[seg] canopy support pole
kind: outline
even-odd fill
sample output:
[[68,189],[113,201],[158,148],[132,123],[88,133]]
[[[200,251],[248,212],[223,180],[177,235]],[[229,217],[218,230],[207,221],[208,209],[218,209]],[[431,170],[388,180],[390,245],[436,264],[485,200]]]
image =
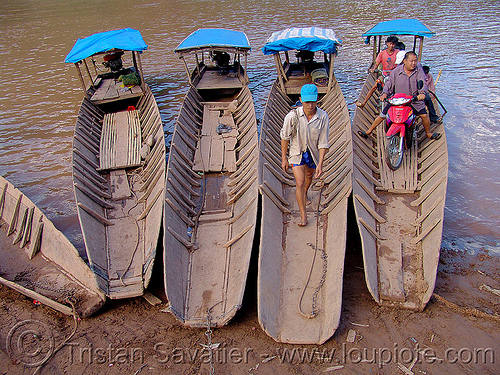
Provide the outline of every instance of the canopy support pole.
[[237,62],[238,69],[236,75],[237,73],[237,78],[241,80],[239,81],[242,81],[241,76],[241,69],[242,69],[240,61],[240,56],[238,52],[235,52],[234,58],[233,60],[235,64]]
[[145,82],[143,76],[144,73],[143,72],[142,64],[140,56],[140,52],[136,52],[137,58],[138,67],[140,79],[141,79],[141,88],[145,89],[144,88],[144,84]]
[[94,81],[91,74],[86,60],[84,59],[83,61],[88,75],[91,83],[91,86],[94,87]]
[[83,90],[86,96],[87,94],[87,92],[85,83],[79,66],[78,63],[74,63],[75,66],[77,71],[80,82],[82,86]]
[[188,77],[188,81],[190,85],[192,85],[192,81],[187,64],[183,56],[179,57],[181,58],[184,64],[186,72]]
[[285,51],[285,59],[286,63],[290,63],[289,56],[289,55],[288,51]]
[[372,63],[371,65],[373,66],[375,63],[376,58],[377,54],[377,36],[372,37],[374,38],[373,44]]
[[418,61],[421,62],[422,56],[423,46],[423,42],[424,38],[425,37],[421,36],[418,38],[420,39],[419,48],[418,57]]
[[330,58],[329,73],[329,78],[328,87],[327,91],[329,92],[332,88],[333,84],[333,72],[334,54],[329,54]]
[[279,56],[279,52],[275,54],[274,53],[274,57],[276,66],[278,73],[278,78],[280,86],[283,92],[286,93],[285,87],[283,79],[282,72],[281,61]]
[[247,64],[248,54],[245,53],[244,73],[245,77],[245,84],[249,83],[249,80],[247,72]]
[[199,54],[195,53],[196,65],[196,69],[198,77],[200,77],[201,80],[201,73],[199,61],[198,55]]

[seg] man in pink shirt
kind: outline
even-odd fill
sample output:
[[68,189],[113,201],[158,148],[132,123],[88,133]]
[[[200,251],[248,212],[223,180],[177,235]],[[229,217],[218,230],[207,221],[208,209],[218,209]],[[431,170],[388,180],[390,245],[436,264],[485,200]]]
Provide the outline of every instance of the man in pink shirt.
[[382,73],[385,77],[389,75],[392,69],[396,68],[396,56],[399,51],[395,47],[398,42],[398,38],[394,36],[389,36],[386,40],[387,49],[382,50],[377,56],[375,61],[375,65],[369,70],[372,72],[382,63]]
[[[382,63],[382,72],[384,79],[378,79],[372,87],[366,96],[363,102],[356,101],[356,105],[361,108],[365,106],[367,102],[378,87],[378,84],[382,84],[387,78],[392,70],[399,64],[396,63],[397,53],[401,50],[394,48],[398,43],[398,38],[394,36],[389,36],[386,41],[387,49],[382,50],[378,55],[373,66],[368,70],[373,73],[378,66]],[[405,44],[401,43],[403,46]]]

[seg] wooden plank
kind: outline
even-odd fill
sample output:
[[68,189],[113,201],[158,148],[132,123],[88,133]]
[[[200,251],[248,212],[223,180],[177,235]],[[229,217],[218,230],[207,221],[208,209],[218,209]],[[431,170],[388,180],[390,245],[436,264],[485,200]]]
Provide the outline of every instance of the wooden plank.
[[412,148],[405,150],[401,166],[395,172],[387,166],[386,153],[387,138],[385,134],[383,123],[377,128],[377,139],[381,140],[377,144],[378,161],[380,173],[380,180],[382,185],[385,190],[411,193],[415,191],[417,187],[417,166],[418,168],[416,142],[414,141]]
[[92,102],[99,101],[103,100],[109,88],[114,82],[114,80],[110,79],[104,79],[99,87],[90,99]]
[[146,291],[143,296],[143,297],[150,305],[155,306],[162,303],[162,302],[159,298],[147,291]]
[[128,198],[131,196],[131,192],[126,171],[123,168],[118,170],[114,170],[110,171],[109,175],[110,179],[110,188],[111,196],[113,200],[119,200]]
[[36,300],[66,315],[73,316],[73,310],[69,307],[59,303],[38,293],[24,287],[18,284],[6,279],[0,277],[0,283],[15,290],[24,295],[28,297]]
[[202,135],[206,135],[209,136],[215,134],[216,134],[216,130],[218,125],[219,125],[219,111],[214,111],[209,109],[208,106],[204,106],[203,113]]
[[119,98],[120,96],[119,89],[120,91],[120,83],[116,82],[113,80],[112,79],[105,94],[104,95],[103,100],[107,100]]
[[129,149],[128,139],[129,131],[129,119],[127,111],[122,111],[115,114],[115,124],[116,138],[115,142],[111,146],[114,150],[114,160],[109,167],[123,166],[127,166],[127,161]]
[[381,299],[392,301],[403,302],[406,300],[403,283],[403,272],[402,247],[391,248],[382,241],[378,248],[378,258],[379,280],[380,287],[379,294]]
[[229,172],[234,172],[237,170],[236,159],[236,155],[234,149],[232,150],[228,150],[227,148],[227,144],[224,145],[225,150],[224,159],[224,170],[225,170]]
[[137,110],[131,111],[122,111],[105,115],[103,121],[103,130],[101,134],[100,149],[100,170],[114,169],[140,166],[141,129]]
[[197,147],[195,153],[193,171],[201,171],[208,170],[210,159],[210,152],[212,140],[212,136],[202,136],[197,144]]
[[224,162],[224,140],[222,136],[216,135],[212,135],[210,151],[209,166],[209,172],[218,172],[222,171],[222,167]]

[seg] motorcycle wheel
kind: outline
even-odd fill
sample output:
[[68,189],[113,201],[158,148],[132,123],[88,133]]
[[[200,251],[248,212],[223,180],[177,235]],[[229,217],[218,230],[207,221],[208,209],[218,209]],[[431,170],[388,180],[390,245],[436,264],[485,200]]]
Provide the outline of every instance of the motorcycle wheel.
[[386,148],[386,157],[389,168],[393,170],[397,170],[401,166],[403,158],[404,150],[404,140],[397,134],[393,134],[388,140]]

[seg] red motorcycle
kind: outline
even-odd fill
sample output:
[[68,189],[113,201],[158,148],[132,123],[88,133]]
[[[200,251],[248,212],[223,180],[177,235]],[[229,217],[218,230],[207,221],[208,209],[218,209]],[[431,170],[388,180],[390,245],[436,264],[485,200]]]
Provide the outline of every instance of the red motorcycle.
[[409,149],[412,145],[413,139],[415,139],[417,131],[416,126],[416,122],[417,116],[413,113],[413,109],[410,105],[411,102],[416,100],[416,98],[406,94],[398,93],[389,98],[388,102],[392,105],[389,109],[387,115],[386,123],[388,129],[386,135],[387,139],[386,146],[386,157],[388,165],[392,170],[396,170],[401,166],[405,149]]

